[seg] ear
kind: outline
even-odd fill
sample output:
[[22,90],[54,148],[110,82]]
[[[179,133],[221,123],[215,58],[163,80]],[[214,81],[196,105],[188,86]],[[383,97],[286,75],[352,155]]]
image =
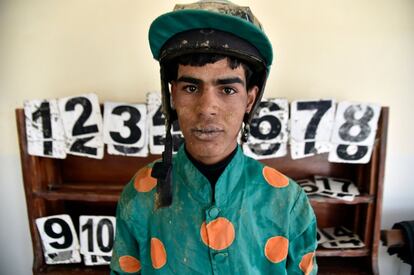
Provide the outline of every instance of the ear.
[[259,90],[258,86],[253,86],[247,93],[247,100],[246,113],[250,113],[251,109],[252,109],[259,91]]

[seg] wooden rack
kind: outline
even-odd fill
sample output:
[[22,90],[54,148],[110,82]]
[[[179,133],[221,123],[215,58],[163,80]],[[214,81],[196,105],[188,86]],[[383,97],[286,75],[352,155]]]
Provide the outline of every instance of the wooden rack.
[[[75,223],[80,215],[115,215],[116,203],[123,187],[139,168],[160,157],[152,155],[146,158],[136,158],[107,155],[101,160],[72,156],[62,160],[31,156],[27,152],[26,132],[23,109],[16,109],[16,116],[21,156],[21,162],[31,236],[34,254],[33,274],[63,275],[70,274],[108,274],[109,266],[87,267],[82,264],[46,265],[44,261],[41,242],[35,223],[36,218],[57,214],[69,214]],[[389,109],[383,106],[381,113],[371,161],[367,164],[348,164],[327,162],[327,153],[293,161],[289,156],[262,161],[294,179],[311,178],[316,175],[350,179],[355,183],[362,194],[351,202],[328,198],[311,198],[311,204],[316,212],[319,228],[343,225],[351,229],[358,234],[366,246],[359,249],[317,249],[317,258],[320,274],[378,274],[378,248],[380,236],[380,223],[387,135],[388,117]]]

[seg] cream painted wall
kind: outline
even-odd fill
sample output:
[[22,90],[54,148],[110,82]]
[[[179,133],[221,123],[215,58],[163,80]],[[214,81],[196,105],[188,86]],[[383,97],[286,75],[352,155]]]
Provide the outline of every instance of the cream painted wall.
[[[0,235],[0,274],[30,274],[32,254],[21,175],[14,114],[14,109],[22,106],[24,99],[54,98],[91,92],[96,92],[102,102],[106,100],[134,102],[144,102],[146,92],[159,90],[159,79],[157,63],[152,60],[147,42],[147,32],[150,22],[159,14],[172,9],[174,1],[94,0],[73,0],[69,1],[43,0],[0,0],[0,122],[2,134],[0,146]],[[414,219],[413,189],[410,174],[414,160],[414,145],[412,138],[414,134],[412,105],[414,89],[414,0],[338,0],[246,1],[236,3],[250,6],[261,21],[275,49],[276,59],[268,82],[266,96],[293,99],[329,98],[379,103],[390,107],[391,113],[383,213],[383,228],[389,228],[395,222],[405,219]],[[401,267],[397,258],[388,256],[382,248],[380,263],[382,274],[397,274]]]

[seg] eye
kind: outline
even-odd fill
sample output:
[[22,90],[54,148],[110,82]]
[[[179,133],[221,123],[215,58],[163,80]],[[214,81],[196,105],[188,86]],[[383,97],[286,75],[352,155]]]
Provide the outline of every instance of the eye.
[[225,87],[224,86],[223,91],[226,95],[231,95],[237,93],[237,91],[233,88],[229,87]]
[[197,92],[197,86],[193,85],[187,85],[183,87],[183,90],[187,92],[188,93],[193,93]]

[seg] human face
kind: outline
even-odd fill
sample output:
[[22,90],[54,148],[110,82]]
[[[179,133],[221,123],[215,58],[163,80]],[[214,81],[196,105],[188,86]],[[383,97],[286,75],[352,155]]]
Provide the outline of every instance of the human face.
[[242,66],[232,69],[229,67],[227,59],[223,59],[216,62],[202,66],[178,65],[177,80],[173,81],[171,89],[172,93],[173,106],[177,112],[179,124],[184,136],[186,148],[193,158],[205,164],[214,164],[226,158],[236,147],[238,134],[240,130],[245,112],[250,112],[258,92],[258,88],[256,85],[247,92],[246,87],[245,71]]

